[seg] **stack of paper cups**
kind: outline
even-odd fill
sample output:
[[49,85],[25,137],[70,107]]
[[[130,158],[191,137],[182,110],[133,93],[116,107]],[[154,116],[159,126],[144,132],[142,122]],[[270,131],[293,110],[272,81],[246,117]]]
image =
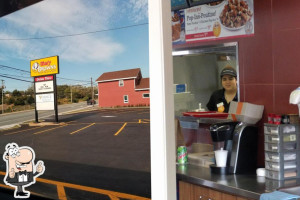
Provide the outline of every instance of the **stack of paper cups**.
[[216,162],[217,167],[226,167],[227,157],[228,152],[227,150],[223,150],[223,148],[222,148],[219,150],[213,151],[215,152],[215,156]]

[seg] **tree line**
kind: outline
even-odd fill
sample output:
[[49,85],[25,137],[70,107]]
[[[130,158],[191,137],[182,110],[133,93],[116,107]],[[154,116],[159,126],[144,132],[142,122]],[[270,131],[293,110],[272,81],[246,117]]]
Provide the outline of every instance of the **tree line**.
[[[74,86],[66,85],[58,85],[57,88],[57,92],[58,104],[60,104],[71,103],[71,99],[72,99],[72,103],[76,103],[80,101],[85,101],[91,99],[92,99],[92,94],[96,94],[97,92],[97,88],[93,88],[94,91],[92,91],[92,87],[87,87],[78,85]],[[11,92],[12,91],[3,91],[3,104],[10,105],[18,106],[27,105],[31,105],[35,103],[34,91],[33,87],[29,87],[27,90],[21,91],[16,89]],[[0,88],[0,106],[2,103],[2,88]]]

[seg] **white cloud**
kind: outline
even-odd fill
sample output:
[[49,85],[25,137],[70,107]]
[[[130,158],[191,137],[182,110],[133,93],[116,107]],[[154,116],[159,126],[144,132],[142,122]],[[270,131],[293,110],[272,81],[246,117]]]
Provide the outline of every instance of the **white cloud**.
[[148,0],[130,0],[129,2],[132,9],[133,10],[132,15],[134,22],[138,22],[148,18]]
[[[118,5],[117,1],[105,0],[88,1],[84,0],[46,0],[39,3],[16,12],[3,18],[6,23],[0,23],[0,25],[5,24],[7,28],[0,28],[6,31],[0,34],[0,38],[27,38],[38,37],[57,36],[81,33],[106,29],[108,29],[110,24],[110,16],[117,12]],[[111,59],[116,55],[124,51],[123,45],[115,41],[106,34],[97,35],[97,38],[93,33],[78,37],[69,37],[47,40],[14,40],[0,41],[0,48],[4,47],[13,51],[21,57],[27,57],[30,59],[38,58],[46,54],[52,55],[60,53],[64,59],[71,61],[83,61],[88,58],[91,61],[103,62]]]
[[[101,2],[97,1],[69,0],[46,0],[39,3],[19,11],[11,15],[8,15],[7,19],[9,23],[13,23],[17,26],[25,28],[30,34],[34,33],[38,31],[44,36],[48,36],[69,34],[79,32],[79,33],[86,29],[89,30],[97,30],[102,29],[107,27],[108,21],[104,18],[109,17],[109,13],[113,13],[116,8],[110,4],[104,4],[103,2],[107,2],[108,0],[101,1]],[[93,4],[89,3],[93,1]]]
[[[80,38],[82,39],[76,41],[76,36],[75,38],[71,38],[64,41],[59,44],[63,50],[60,54],[63,58],[72,61],[107,61],[114,57],[113,56],[123,52],[125,48],[121,44],[114,42],[111,38],[107,37],[102,37],[101,40],[96,39],[98,38],[92,37],[88,37]],[[75,45],[67,45],[73,43]]]

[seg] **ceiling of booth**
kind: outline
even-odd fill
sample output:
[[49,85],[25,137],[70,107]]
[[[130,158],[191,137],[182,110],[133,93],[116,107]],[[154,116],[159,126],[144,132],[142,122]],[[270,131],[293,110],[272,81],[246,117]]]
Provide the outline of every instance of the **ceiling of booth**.
[[0,3],[0,17],[2,17],[9,14],[24,8],[36,3],[37,3],[43,0],[1,0]]

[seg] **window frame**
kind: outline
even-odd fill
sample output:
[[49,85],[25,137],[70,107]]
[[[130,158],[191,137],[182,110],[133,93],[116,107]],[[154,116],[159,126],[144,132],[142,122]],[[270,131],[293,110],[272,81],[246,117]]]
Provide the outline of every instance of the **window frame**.
[[[125,103],[129,103],[129,95],[123,95],[123,102]],[[127,99],[125,99],[126,96]]]
[[[150,98],[150,93],[143,93],[142,96],[144,98]],[[148,97],[145,97],[145,95],[148,95]]]
[[125,80],[121,79],[119,81],[119,87],[124,87],[124,81]]

